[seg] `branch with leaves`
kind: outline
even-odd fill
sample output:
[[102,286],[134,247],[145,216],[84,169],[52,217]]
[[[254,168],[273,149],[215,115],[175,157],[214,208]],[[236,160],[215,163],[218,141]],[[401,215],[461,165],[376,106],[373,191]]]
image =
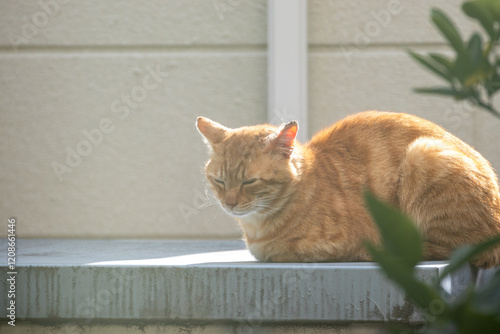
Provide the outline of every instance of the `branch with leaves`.
[[500,242],[500,237],[493,238],[477,245],[458,249],[451,257],[448,264],[432,284],[427,284],[415,278],[415,267],[422,258],[423,250],[422,238],[415,225],[409,218],[399,211],[385,204],[368,192],[365,197],[368,208],[381,234],[382,246],[376,247],[370,243],[366,245],[373,258],[387,275],[392,280],[404,290],[407,297],[421,309],[426,317],[431,320],[423,333],[431,334],[438,333],[487,333],[496,334],[500,333],[500,271],[499,269],[489,282],[477,289],[470,287],[460,296],[451,301],[449,293],[443,290],[441,286],[442,281],[450,274],[461,268],[477,255]]
[[421,55],[411,51],[408,52],[414,59],[426,68],[447,82],[448,86],[424,88],[416,88],[415,92],[449,96],[459,100],[467,100],[484,109],[496,117],[500,119],[500,111],[493,106],[493,97],[500,89],[500,56],[497,48],[500,41],[500,0],[477,0],[465,2],[461,8],[467,16],[478,21],[487,34],[489,40],[483,41],[483,35],[477,32],[473,33],[468,41],[464,41],[455,25],[445,13],[435,7],[431,12],[431,20],[446,40],[455,54],[452,58],[441,54],[433,53],[426,55]]

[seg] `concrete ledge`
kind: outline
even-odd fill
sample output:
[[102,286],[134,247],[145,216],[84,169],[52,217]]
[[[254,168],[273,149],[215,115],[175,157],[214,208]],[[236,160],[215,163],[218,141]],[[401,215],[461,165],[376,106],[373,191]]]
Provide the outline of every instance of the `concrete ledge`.
[[[406,299],[403,293],[385,278],[376,265],[371,263],[273,264],[257,262],[246,249],[242,241],[191,241],[135,240],[69,240],[26,239],[16,241],[16,320],[42,321],[46,323],[119,321],[184,322],[234,322],[248,324],[295,322],[305,323],[384,322],[389,321],[409,323],[422,322],[421,314]],[[468,267],[446,282],[446,289],[459,294],[473,279]],[[446,266],[446,262],[425,262],[418,266],[417,275],[428,283]],[[0,308],[5,310],[7,306],[7,255],[4,251],[1,269]],[[6,240],[1,240],[0,249],[7,249]]]

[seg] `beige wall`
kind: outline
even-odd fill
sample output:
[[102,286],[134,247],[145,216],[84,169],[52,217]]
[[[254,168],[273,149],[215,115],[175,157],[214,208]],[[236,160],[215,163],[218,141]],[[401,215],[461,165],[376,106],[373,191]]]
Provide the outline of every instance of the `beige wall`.
[[[200,207],[207,202],[201,171],[207,154],[193,123],[197,115],[206,115],[233,127],[267,120],[266,2],[250,0],[131,1],[127,0],[91,1],[48,0],[36,1],[5,0],[0,2],[0,160],[0,219],[16,216],[19,237],[237,237],[240,231],[215,205]],[[440,83],[417,65],[404,53],[407,47],[420,51],[445,50],[440,37],[428,21],[430,6],[441,7],[454,16],[466,34],[472,27],[461,19],[457,1],[333,0],[309,0],[309,132],[313,133],[347,114],[368,109],[390,110],[418,114],[441,124],[475,146],[500,169],[500,152],[492,142],[499,142],[498,121],[483,112],[471,113],[470,108],[446,99],[413,94],[412,87]],[[8,232],[0,229],[1,237]],[[373,13],[378,13],[379,23]]]
[[430,9],[434,6],[445,11],[456,23],[463,35],[468,37],[473,29],[481,30],[465,18],[460,9],[461,0],[445,1],[376,0],[372,1],[309,0],[309,40],[310,44],[309,63],[309,115],[310,133],[313,133],[348,114],[371,109],[412,113],[436,122],[472,145],[487,157],[496,169],[500,169],[500,150],[496,143],[500,143],[499,120],[463,102],[456,102],[451,99],[413,93],[411,88],[442,85],[441,81],[421,67],[407,55],[406,50],[410,49],[420,52],[447,52],[442,38],[430,22]]

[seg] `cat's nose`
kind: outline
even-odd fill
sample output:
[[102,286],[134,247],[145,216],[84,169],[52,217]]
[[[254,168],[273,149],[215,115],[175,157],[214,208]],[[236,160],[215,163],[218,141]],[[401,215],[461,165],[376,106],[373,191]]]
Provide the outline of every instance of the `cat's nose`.
[[236,200],[231,200],[233,201],[226,201],[226,206],[230,208],[231,209],[232,209],[238,205],[236,204],[238,204]]
[[232,210],[233,208],[237,206],[238,202],[238,196],[237,192],[233,190],[229,190],[226,194],[225,199],[224,198],[226,206]]

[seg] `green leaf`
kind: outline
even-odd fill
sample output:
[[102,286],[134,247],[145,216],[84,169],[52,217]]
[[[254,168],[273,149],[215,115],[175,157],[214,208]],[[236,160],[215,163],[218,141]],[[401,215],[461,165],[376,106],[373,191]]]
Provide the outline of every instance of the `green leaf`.
[[500,322],[494,315],[488,314],[484,314],[480,312],[468,311],[470,312],[465,313],[463,317],[459,321],[461,333],[470,333],[493,334],[498,334],[500,331]]
[[450,83],[453,82],[453,77],[450,72],[448,68],[442,64],[436,61],[431,57],[430,59],[427,59],[423,56],[418,54],[411,51],[409,51],[409,55],[422,65],[441,77]]
[[497,313],[487,312],[476,308],[473,301],[475,294],[473,290],[469,289],[466,294],[466,298],[460,297],[461,301],[460,305],[453,305],[451,313],[453,319],[460,329],[460,333],[465,333],[498,334],[500,331],[500,320]]
[[482,1],[470,1],[462,4],[462,9],[465,13],[467,15],[472,18],[477,19],[481,25],[486,31],[490,37],[494,40],[498,37],[494,27],[494,18],[488,4]]
[[437,63],[438,63],[445,68],[450,72],[452,71],[453,67],[453,61],[447,57],[439,54],[433,53],[429,53],[429,57],[435,61]]
[[415,226],[408,217],[399,211],[383,203],[370,193],[366,191],[365,198],[369,210],[373,218],[379,229],[382,239],[383,245],[383,249],[395,259],[399,259],[401,265],[412,269],[421,260],[422,254],[422,243],[420,234]]
[[489,248],[499,243],[500,243],[500,236],[490,239],[476,245],[472,246],[468,246],[460,248],[453,253],[451,257],[448,265],[444,269],[437,279],[437,283],[441,282],[446,276],[462,267],[476,256],[485,251]]
[[366,246],[373,258],[381,267],[391,280],[397,283],[405,292],[408,298],[410,298],[415,304],[423,309],[428,309],[432,302],[438,301],[442,301],[438,293],[429,286],[415,279],[413,275],[413,271],[406,266],[406,264],[401,262],[401,258],[397,257],[385,250],[377,250],[372,244],[367,244]]
[[493,20],[497,22],[500,22],[500,2],[497,0],[476,0],[476,2],[484,3],[484,4],[491,13]]
[[428,56],[430,58],[434,61],[435,64],[439,64],[441,66],[441,70],[449,77],[452,84],[453,86],[457,85],[455,84],[460,81],[456,73],[455,72],[455,60],[450,59],[450,58],[440,54],[434,53],[429,53]]
[[448,96],[454,97],[456,99],[461,100],[469,97],[474,96],[473,91],[467,90],[462,90],[458,91],[452,88],[446,87],[431,87],[429,88],[414,88],[414,91],[418,93],[430,94]]
[[462,85],[465,87],[465,83],[474,71],[468,51],[465,51],[457,56],[456,62],[455,62],[453,71],[456,73],[457,77]]
[[467,48],[468,53],[473,67],[479,67],[483,61],[484,60],[483,53],[483,45],[481,36],[477,33],[474,33],[471,37],[468,43]]
[[496,71],[495,71],[491,77],[487,80],[486,80],[485,84],[484,84],[490,98],[500,89],[500,77]]
[[479,21],[479,22],[487,32],[493,42],[497,41],[500,37],[500,30],[497,23],[500,23],[500,1],[494,0],[477,0],[473,1],[468,1],[462,5],[462,10],[469,16]]
[[458,54],[465,52],[465,47],[461,37],[458,31],[452,21],[448,17],[445,13],[438,9],[434,8],[431,11],[431,19],[442,34],[447,40],[451,46],[455,49]]
[[483,44],[481,36],[477,33],[474,33],[469,40],[467,47],[467,57],[463,56],[459,57],[455,63],[457,74],[464,87],[469,88],[475,87],[475,86],[488,80],[494,72],[494,70],[483,50]]

